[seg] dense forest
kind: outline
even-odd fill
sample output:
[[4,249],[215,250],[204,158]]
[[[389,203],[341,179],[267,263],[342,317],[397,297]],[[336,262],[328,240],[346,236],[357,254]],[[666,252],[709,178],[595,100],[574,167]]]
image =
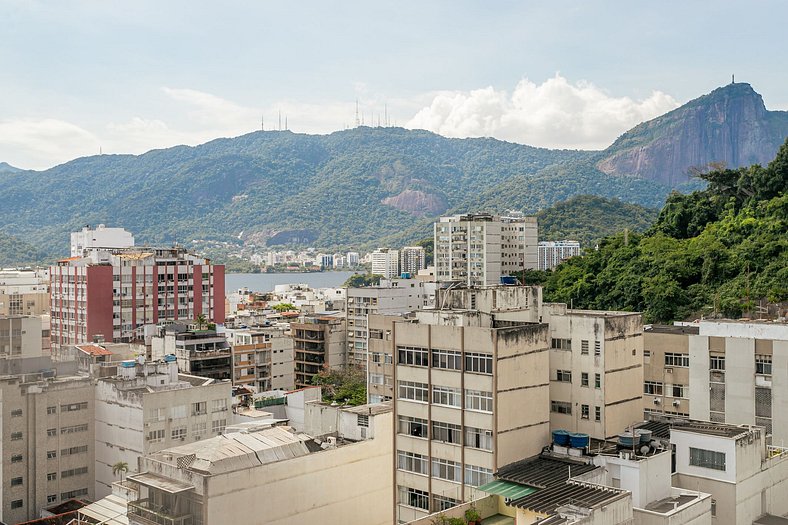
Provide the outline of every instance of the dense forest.
[[768,167],[758,165],[735,169],[719,169],[697,174],[708,183],[706,189],[688,194],[672,193],[653,226],[642,234],[618,234],[605,238],[596,250],[591,250],[562,264],[553,272],[526,272],[524,282],[544,284],[546,300],[565,302],[581,308],[643,311],[645,322],[665,322],[708,315],[737,317],[743,314],[754,315],[757,300],[780,302],[788,299],[788,140]]

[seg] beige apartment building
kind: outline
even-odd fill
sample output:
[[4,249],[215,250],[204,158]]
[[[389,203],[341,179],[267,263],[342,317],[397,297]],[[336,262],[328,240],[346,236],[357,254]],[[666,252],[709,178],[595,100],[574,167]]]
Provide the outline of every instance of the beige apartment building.
[[788,323],[730,321],[702,321],[694,326],[651,326],[645,333],[644,413],[657,414],[723,423],[756,425],[763,426],[774,444],[788,440]]
[[0,521],[7,523],[17,523],[39,517],[41,509],[74,498],[91,500],[94,496],[94,409],[93,386],[89,377],[76,375],[76,363],[66,363],[53,367],[49,358],[16,359],[16,367],[21,373],[0,377],[0,424],[2,435],[2,454],[0,458],[2,485],[0,508]]
[[282,329],[270,327],[264,328],[240,329],[227,329],[227,338],[231,347],[233,372],[232,381],[234,385],[242,385],[254,387],[259,393],[272,390],[289,390],[294,388],[294,347],[292,337]]
[[301,388],[312,385],[312,378],[320,372],[326,369],[339,369],[345,366],[347,350],[347,335],[344,316],[325,313],[306,315],[300,318],[298,322],[291,323],[291,331],[294,343],[295,383],[295,388]]
[[24,316],[20,315],[10,316],[0,315],[0,359],[9,358],[23,358],[38,357],[43,356],[47,338],[47,334],[42,325],[42,316]]
[[35,269],[0,269],[0,316],[35,316],[48,314],[50,310],[49,295],[49,274],[47,269],[37,268]]
[[476,311],[444,310],[416,312],[415,319],[394,321],[390,333],[384,332],[384,337],[395,364],[394,382],[396,386],[395,415],[396,522],[408,522],[474,498],[477,487],[490,481],[494,472],[503,465],[537,453],[549,438],[549,328],[546,324],[503,321]]

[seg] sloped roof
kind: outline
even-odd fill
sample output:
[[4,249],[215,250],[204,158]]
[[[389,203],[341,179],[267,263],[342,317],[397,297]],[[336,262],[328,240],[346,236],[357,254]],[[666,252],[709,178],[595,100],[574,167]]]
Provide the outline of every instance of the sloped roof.
[[93,344],[83,344],[81,345],[76,345],[77,349],[83,352],[93,356],[100,356],[113,355],[113,353],[105,348],[99,345]]

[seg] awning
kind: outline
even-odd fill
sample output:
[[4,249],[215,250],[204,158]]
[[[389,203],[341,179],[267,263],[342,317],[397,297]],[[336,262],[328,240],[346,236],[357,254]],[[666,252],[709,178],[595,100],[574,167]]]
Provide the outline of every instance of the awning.
[[143,486],[155,488],[159,490],[173,494],[187,491],[195,488],[193,485],[169,478],[147,472],[127,476],[128,480],[138,483]]
[[477,489],[492,494],[499,495],[511,500],[517,499],[528,495],[538,491],[537,489],[511,482],[502,480],[495,480],[479,487]]

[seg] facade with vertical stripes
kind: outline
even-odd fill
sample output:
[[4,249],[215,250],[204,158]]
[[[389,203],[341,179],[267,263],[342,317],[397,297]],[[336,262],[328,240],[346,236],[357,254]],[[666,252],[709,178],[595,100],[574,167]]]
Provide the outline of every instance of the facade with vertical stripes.
[[70,345],[93,341],[97,337],[103,337],[105,341],[126,342],[143,338],[143,326],[174,321],[192,321],[201,315],[209,322],[224,323],[225,280],[224,265],[211,265],[209,259],[194,255],[179,247],[169,248],[136,247],[121,249],[97,249],[86,251],[84,255],[61,260],[50,268],[50,296],[52,320],[51,332],[53,356]]

